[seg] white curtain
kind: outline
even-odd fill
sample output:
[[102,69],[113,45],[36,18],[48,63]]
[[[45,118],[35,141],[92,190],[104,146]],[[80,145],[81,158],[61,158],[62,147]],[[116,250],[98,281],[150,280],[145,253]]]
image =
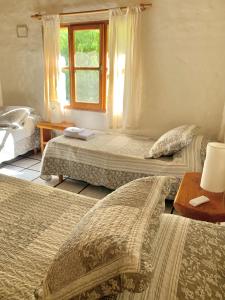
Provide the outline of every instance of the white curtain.
[[141,9],[140,5],[135,7],[129,7],[125,12],[119,9],[111,10],[110,12],[109,29],[109,77],[108,102],[109,124],[111,128],[134,129],[138,128],[142,98],[142,64],[141,41]]
[[45,78],[45,91],[44,96],[45,94],[44,105],[44,117],[46,121],[57,122],[62,121],[61,106],[59,98],[59,88],[60,68],[59,64],[60,52],[60,19],[58,15],[48,15],[43,17],[43,28],[44,50],[44,56]]

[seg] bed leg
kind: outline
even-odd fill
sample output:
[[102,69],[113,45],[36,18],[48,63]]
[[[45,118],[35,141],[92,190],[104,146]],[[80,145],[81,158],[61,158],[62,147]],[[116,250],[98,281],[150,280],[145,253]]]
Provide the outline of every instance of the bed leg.
[[34,155],[37,155],[38,153],[38,149],[36,148],[33,149]]
[[59,183],[63,182],[63,175],[58,175],[59,179]]

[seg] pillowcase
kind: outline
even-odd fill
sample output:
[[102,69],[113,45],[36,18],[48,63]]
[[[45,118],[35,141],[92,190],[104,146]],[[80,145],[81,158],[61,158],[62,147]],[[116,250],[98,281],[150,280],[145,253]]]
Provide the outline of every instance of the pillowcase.
[[162,156],[168,156],[173,154],[179,151],[191,143],[193,138],[197,133],[199,128],[195,125],[185,125],[178,127],[171,130],[162,135],[154,144],[152,148],[150,149],[148,158],[158,158]]
[[115,295],[125,290],[127,290],[137,293],[143,292],[147,288],[152,272],[151,255],[152,251],[151,247],[159,227],[159,218],[164,209],[165,199],[169,191],[169,185],[170,181],[168,177],[149,177],[136,180],[120,188],[97,203],[80,221],[69,238],[59,250],[49,269],[45,278],[41,286],[35,293],[36,299],[71,299],[75,300],[88,299],[97,299],[111,295]]
[[9,109],[9,107],[7,107],[1,112],[0,117],[0,127],[6,128],[8,127],[16,129],[22,127],[25,121],[30,114],[30,110],[26,108],[13,108]]

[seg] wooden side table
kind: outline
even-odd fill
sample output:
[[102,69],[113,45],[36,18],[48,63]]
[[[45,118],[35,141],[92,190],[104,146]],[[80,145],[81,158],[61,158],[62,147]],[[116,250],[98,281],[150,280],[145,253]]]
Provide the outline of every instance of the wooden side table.
[[[186,173],[183,179],[175,199],[174,206],[176,210],[182,215],[193,219],[211,222],[225,222],[225,210],[224,197],[223,193],[213,193],[203,190],[200,186],[201,177],[201,173]],[[205,203],[196,207],[191,206],[189,203],[190,200],[197,197],[201,196],[203,195],[207,197],[211,200],[207,203]]]
[[60,123],[43,122],[39,122],[36,127],[40,129],[40,136],[41,152],[43,153],[45,146],[49,140],[53,138],[53,130],[63,131],[65,128],[74,126],[74,124],[72,123],[68,123],[64,122]]

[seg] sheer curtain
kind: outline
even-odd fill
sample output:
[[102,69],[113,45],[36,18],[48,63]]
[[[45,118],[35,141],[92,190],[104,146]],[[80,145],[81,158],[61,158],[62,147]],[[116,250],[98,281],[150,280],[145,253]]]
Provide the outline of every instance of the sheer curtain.
[[138,125],[140,116],[142,93],[142,73],[141,32],[141,9],[140,5],[135,7],[129,7],[125,13],[121,9],[110,10],[109,31],[109,77],[108,102],[109,124],[111,128],[133,129],[138,128]]
[[59,86],[60,68],[59,64],[60,52],[60,19],[58,15],[48,15],[43,17],[43,27],[44,49],[44,56],[45,78],[45,82],[44,86],[45,88],[44,97],[45,95],[44,104],[44,117],[46,121],[58,122],[62,121],[61,108],[59,97]]

